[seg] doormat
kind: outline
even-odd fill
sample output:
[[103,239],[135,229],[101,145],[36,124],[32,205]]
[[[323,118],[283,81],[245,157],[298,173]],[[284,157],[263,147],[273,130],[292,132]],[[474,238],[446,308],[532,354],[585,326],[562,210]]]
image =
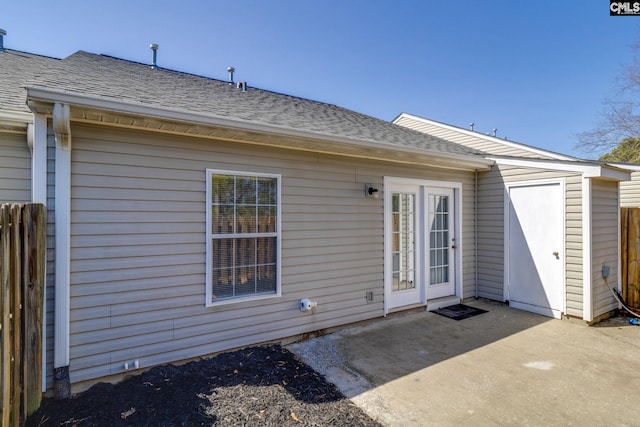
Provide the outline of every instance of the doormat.
[[458,321],[472,317],[487,312],[487,310],[477,308],[468,306],[463,304],[458,304],[450,306],[441,308],[432,312]]

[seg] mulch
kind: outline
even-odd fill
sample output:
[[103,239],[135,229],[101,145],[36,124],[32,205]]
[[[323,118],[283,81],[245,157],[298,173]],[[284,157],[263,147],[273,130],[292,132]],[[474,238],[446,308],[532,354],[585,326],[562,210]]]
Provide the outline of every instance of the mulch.
[[44,398],[41,406],[26,422],[26,427],[45,426],[85,427],[94,426],[348,426],[381,426],[340,393],[338,389],[288,351],[277,345],[248,348],[177,366],[173,365],[159,366],[115,384],[99,383],[69,399]]

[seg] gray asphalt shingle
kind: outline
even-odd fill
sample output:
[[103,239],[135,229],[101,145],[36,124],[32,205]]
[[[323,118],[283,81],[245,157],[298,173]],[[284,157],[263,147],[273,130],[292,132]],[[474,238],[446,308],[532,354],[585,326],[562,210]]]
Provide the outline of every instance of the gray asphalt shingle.
[[259,124],[272,125],[322,135],[425,149],[454,154],[481,154],[478,151],[350,110],[333,105],[251,87],[245,92],[224,81],[161,68],[153,70],[147,65],[102,55],[98,55],[80,51],[61,60],[9,50],[0,53],[0,85],[3,93],[0,97],[0,108],[28,111],[26,104],[26,91],[15,87],[28,86],[42,87],[114,100],[217,116],[222,118],[237,119]]

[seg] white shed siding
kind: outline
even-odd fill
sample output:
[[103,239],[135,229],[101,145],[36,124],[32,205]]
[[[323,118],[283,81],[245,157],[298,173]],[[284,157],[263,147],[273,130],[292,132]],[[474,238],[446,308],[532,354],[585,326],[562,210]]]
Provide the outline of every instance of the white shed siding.
[[30,202],[31,198],[31,157],[29,149],[27,145],[27,138],[26,134],[16,133],[0,133],[0,203],[14,202],[23,203]]
[[[169,362],[381,316],[383,312],[383,201],[364,198],[364,183],[371,183],[382,188],[383,175],[463,182],[464,264],[464,294],[473,296],[473,174],[469,172],[440,171],[303,152],[286,151],[227,142],[74,125],[72,161],[71,320],[71,382],[76,382],[122,372],[124,363],[138,359],[142,367]],[[205,308],[205,170],[209,168],[282,174],[282,297]],[[302,313],[297,309],[300,298],[308,298],[319,302],[314,314]],[[374,301],[366,303],[365,292],[374,291]]]
[[[581,179],[580,175],[561,172],[511,166],[497,165],[491,171],[479,173],[478,218],[478,283],[480,296],[498,300],[504,300],[504,201],[505,183],[531,181],[555,178],[565,178],[566,186],[566,233],[567,305],[577,315],[578,308],[577,297],[582,298],[581,270],[573,272],[574,266],[581,266],[581,248],[579,244],[582,238],[581,231]],[[579,295],[574,294],[578,289]]]
[[610,266],[609,284],[616,286],[618,282],[618,263],[619,231],[618,224],[619,220],[618,203],[618,183],[613,181],[593,180],[592,187],[593,202],[592,215],[592,269],[593,287],[592,296],[594,317],[604,314],[617,308],[617,304],[602,278],[602,265]]
[[631,181],[624,181],[620,182],[620,203],[621,207],[640,207],[640,171],[636,171],[631,173]]
[[418,131],[450,141],[494,155],[546,159],[550,159],[553,157],[535,153],[511,144],[506,141],[503,143],[485,138],[479,132],[477,136],[467,134],[467,133],[445,128],[404,116],[399,118],[395,123]]

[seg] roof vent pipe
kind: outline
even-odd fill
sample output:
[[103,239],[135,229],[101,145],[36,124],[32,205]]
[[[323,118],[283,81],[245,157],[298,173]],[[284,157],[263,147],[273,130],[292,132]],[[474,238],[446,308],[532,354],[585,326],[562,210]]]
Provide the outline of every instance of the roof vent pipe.
[[149,46],[152,51],[152,60],[151,69],[157,69],[157,51],[160,45],[153,43]]
[[497,133],[497,128],[493,128],[493,136],[496,137]]
[[7,34],[5,30],[4,29],[0,29],[0,52],[4,51],[5,50],[3,40],[3,36]]
[[229,83],[232,84],[234,83],[234,76],[235,68],[231,66],[230,65],[227,69],[227,70],[229,74]]
[[238,86],[236,87],[242,91],[242,92],[246,92],[247,89],[246,82],[238,82],[236,86]]
[[474,129],[474,122],[472,122],[468,125],[470,126],[470,130],[473,131]]

